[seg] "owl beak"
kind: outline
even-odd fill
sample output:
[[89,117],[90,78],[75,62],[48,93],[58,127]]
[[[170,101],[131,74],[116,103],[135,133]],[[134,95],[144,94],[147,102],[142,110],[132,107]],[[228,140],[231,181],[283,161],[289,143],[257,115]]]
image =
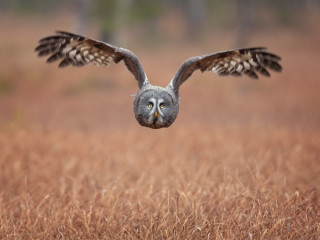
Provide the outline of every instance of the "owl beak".
[[155,110],[155,118],[157,118],[158,114],[157,110],[156,112]]

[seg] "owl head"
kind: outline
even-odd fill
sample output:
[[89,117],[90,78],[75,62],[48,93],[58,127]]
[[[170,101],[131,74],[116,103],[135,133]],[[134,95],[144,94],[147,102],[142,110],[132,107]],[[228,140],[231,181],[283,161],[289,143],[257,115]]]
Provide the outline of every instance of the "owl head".
[[179,108],[179,105],[175,95],[167,89],[159,87],[152,86],[147,89],[141,89],[136,96],[134,103],[134,108],[135,116],[140,125],[151,128],[156,129],[168,127],[173,123],[177,116]]

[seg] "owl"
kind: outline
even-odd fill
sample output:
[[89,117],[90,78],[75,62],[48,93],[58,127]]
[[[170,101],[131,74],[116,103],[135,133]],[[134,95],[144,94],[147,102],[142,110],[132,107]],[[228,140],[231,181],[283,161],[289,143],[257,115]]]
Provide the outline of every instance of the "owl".
[[267,51],[265,47],[244,48],[212,53],[200,56],[192,57],[184,61],[173,78],[166,87],[155,86],[150,83],[138,59],[134,53],[129,50],[122,48],[84,36],[62,31],[57,31],[55,35],[43,38],[35,49],[40,57],[50,55],[46,62],[49,63],[59,60],[59,68],[70,66],[83,66],[92,63],[96,65],[103,65],[107,66],[113,62],[118,63],[123,61],[128,70],[132,73],[138,84],[139,90],[135,96],[133,107],[135,117],[140,125],[154,129],[170,127],[177,117],[179,110],[179,91],[180,87],[186,80],[190,78],[194,71],[199,70],[202,72],[211,71],[221,76],[231,75],[234,76],[241,76],[244,74],[252,78],[257,79],[259,73],[264,76],[269,77],[268,68],[277,72],[281,72],[282,68],[279,63],[280,57]]

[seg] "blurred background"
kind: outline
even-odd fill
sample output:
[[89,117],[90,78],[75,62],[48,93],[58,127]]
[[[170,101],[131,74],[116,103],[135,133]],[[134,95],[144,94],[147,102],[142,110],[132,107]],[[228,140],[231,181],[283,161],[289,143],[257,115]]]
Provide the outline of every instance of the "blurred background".
[[[0,0],[0,211],[0,239],[101,239],[103,235],[107,239],[238,239],[315,239],[319,236],[320,128],[319,60],[320,52],[320,0],[162,0],[69,0],[44,1],[40,0]],[[63,30],[82,34],[132,50],[138,57],[151,83],[155,85],[166,86],[184,61],[190,57],[232,48],[266,46],[269,51],[282,57],[283,72],[279,73],[271,72],[271,77],[254,80],[248,78],[220,77],[210,72],[196,72],[180,88],[180,113],[171,128],[155,130],[139,126],[133,114],[133,96],[138,90],[137,83],[123,63],[111,64],[108,68],[89,66],[79,68],[69,67],[58,70],[58,63],[46,64],[46,58],[38,58],[34,50],[41,38],[54,34],[54,30]]]
[[210,73],[202,74],[196,73],[182,86],[180,115],[173,127],[180,124],[212,125],[221,124],[294,124],[295,126],[318,127],[320,119],[320,110],[318,63],[320,51],[319,11],[320,7],[320,0],[266,0],[262,1],[244,0],[219,1],[215,0],[167,0],[163,1],[147,0],[72,0],[68,1],[14,0],[0,0],[0,25],[1,29],[0,48],[0,125],[28,126],[67,129],[71,128],[82,129],[136,128],[143,131],[136,122],[132,110],[133,95],[138,90],[134,79],[122,64],[112,64],[108,69],[89,66],[81,68],[72,68],[58,69],[56,64],[45,64],[45,59],[38,58],[34,50],[40,38],[53,34],[55,30],[63,30],[82,34],[120,46],[131,49],[139,58],[151,82],[165,87],[172,78],[180,65],[186,58],[211,52],[241,47],[266,46],[270,51],[282,56],[283,74],[273,73],[270,79],[262,78],[258,81],[253,81],[246,78],[219,77]]

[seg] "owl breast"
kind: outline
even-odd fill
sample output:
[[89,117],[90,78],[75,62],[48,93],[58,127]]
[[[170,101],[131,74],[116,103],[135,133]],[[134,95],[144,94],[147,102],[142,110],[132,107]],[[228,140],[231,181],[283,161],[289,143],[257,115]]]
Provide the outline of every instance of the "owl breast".
[[137,94],[134,101],[134,111],[136,119],[140,125],[154,129],[158,129],[170,126],[175,120],[177,116],[179,109],[179,100],[177,96],[170,89],[154,86],[150,86],[141,89]]

